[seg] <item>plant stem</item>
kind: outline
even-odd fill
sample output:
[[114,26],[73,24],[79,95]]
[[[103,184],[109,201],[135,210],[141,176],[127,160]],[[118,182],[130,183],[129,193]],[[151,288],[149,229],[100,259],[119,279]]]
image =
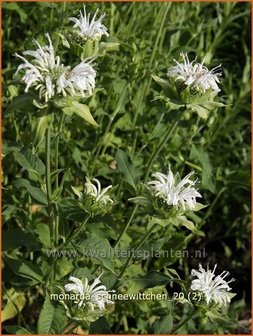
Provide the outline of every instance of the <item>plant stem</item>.
[[178,124],[186,109],[186,107],[182,107],[184,108],[180,108],[177,112],[177,115],[175,119],[161,140],[153,150],[150,157],[147,167],[146,173],[144,179],[144,183],[147,181],[150,171],[151,168],[153,163],[163,148],[165,144],[166,144],[176,128]]
[[173,334],[177,333],[175,332],[177,331],[186,323],[191,319],[197,316],[198,314],[198,310],[197,313],[194,309],[189,315],[188,317],[178,324],[172,333]]
[[91,216],[90,214],[87,214],[85,218],[83,223],[81,224],[79,228],[74,231],[73,235],[71,234],[67,239],[60,247],[61,248],[67,245],[74,239],[75,239],[84,228]]
[[47,193],[48,209],[48,213],[50,232],[50,238],[52,247],[54,247],[54,224],[52,216],[53,212],[52,214],[51,196],[52,192],[51,187],[50,165],[50,143],[51,139],[50,124],[45,133],[45,142],[46,162],[46,189]]
[[64,328],[61,332],[61,334],[68,334],[70,335],[73,330],[78,327],[76,323],[72,321],[70,321]]
[[163,15],[162,17],[162,21],[161,23],[159,22],[160,27],[158,32],[156,38],[152,53],[148,67],[148,73],[149,77],[146,81],[144,85],[141,93],[139,97],[138,102],[133,119],[133,128],[135,127],[139,113],[141,106],[141,104],[144,98],[145,97],[151,82],[151,77],[149,73],[151,71],[153,64],[155,56],[162,34],[162,33],[167,15],[170,5],[171,4],[164,4],[164,6],[162,6],[158,15],[161,13]]
[[[147,232],[146,234],[139,243],[134,249],[134,251],[138,251],[140,248],[148,238],[151,234],[157,225],[155,223]],[[118,278],[118,280],[117,282],[122,279],[123,276],[128,266],[132,259],[134,254],[132,253],[131,253],[126,262]]]
[[132,221],[138,208],[138,204],[137,203],[134,207],[134,208],[128,221],[126,225],[121,232],[115,243],[113,247],[116,248],[118,245],[123,235],[124,235]]
[[[65,117],[65,115],[66,114],[62,113],[59,124],[58,129],[58,133],[56,137],[55,150],[55,169],[58,170],[59,162],[59,143],[60,133],[61,133]],[[58,244],[59,236],[59,222],[58,207],[56,204],[55,209],[55,242],[56,246]],[[55,188],[58,189],[59,187],[59,178],[58,173],[56,173]]]

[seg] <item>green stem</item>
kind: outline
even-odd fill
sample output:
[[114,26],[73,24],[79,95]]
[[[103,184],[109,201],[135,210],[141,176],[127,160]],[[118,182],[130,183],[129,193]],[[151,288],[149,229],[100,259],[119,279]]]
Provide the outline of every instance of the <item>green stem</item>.
[[[110,130],[112,126],[113,122],[119,111],[121,106],[122,106],[122,101],[123,103],[127,91],[128,85],[126,85],[122,90],[120,95],[115,109],[112,115],[104,133],[104,138]],[[101,153],[102,156],[105,152],[108,146],[111,136],[110,135],[106,143],[104,144],[104,148],[102,142],[99,147],[97,152],[97,156]],[[103,149],[101,148],[103,147]]]
[[173,330],[172,334],[174,334],[185,324],[190,320],[194,318],[198,315],[198,310],[197,313],[194,309],[189,315],[188,317],[178,324],[174,330]]
[[[62,113],[59,124],[58,129],[58,133],[56,137],[55,150],[55,169],[58,170],[59,162],[59,140],[63,125],[65,117],[65,115],[66,114]],[[59,222],[58,207],[56,204],[55,213],[55,241],[56,245],[58,244],[59,236]],[[56,173],[55,188],[58,189],[59,187],[59,177],[58,173]]]
[[132,221],[138,208],[138,204],[137,203],[134,207],[134,208],[128,221],[126,225],[121,232],[115,243],[113,247],[116,248],[118,245],[123,235],[124,235]]
[[[139,243],[134,249],[134,251],[138,251],[140,248],[148,238],[151,234],[157,225],[155,223],[147,232],[146,234]],[[125,272],[133,257],[134,253],[131,253],[126,262],[118,278],[118,280],[117,282],[121,280]]]
[[133,128],[135,127],[139,113],[141,106],[141,104],[147,92],[151,82],[151,77],[149,73],[151,71],[153,64],[155,56],[162,34],[162,33],[167,15],[170,5],[171,4],[164,4],[163,8],[162,6],[158,15],[161,14],[159,13],[163,14],[161,23],[159,22],[160,27],[158,33],[157,33],[155,42],[150,60],[148,67],[148,73],[149,77],[146,81],[144,85],[141,93],[139,97],[138,102],[133,119]]
[[80,227],[74,231],[73,235],[71,234],[67,239],[59,248],[65,247],[66,246],[74,239],[75,239],[84,228],[91,216],[89,213],[88,216],[87,214],[84,221]]
[[50,165],[50,147],[51,137],[50,124],[46,131],[45,136],[45,142],[46,162],[46,189],[47,193],[48,209],[48,214],[50,231],[50,235],[51,245],[54,246],[54,225],[52,215],[52,210],[51,197],[52,193],[51,186]]
[[177,112],[177,115],[171,126],[170,126],[165,134],[161,140],[153,150],[150,157],[147,167],[146,173],[144,179],[144,183],[147,181],[150,171],[151,168],[153,163],[161,151],[172,135],[178,124],[186,109],[186,107],[182,107],[184,108],[180,108]]
[[[59,164],[59,154],[58,156],[59,150],[59,140],[65,118],[65,114],[63,112],[62,114],[59,123],[57,136],[56,136],[55,153],[55,167],[57,171]],[[59,186],[59,178],[57,173],[56,178],[56,183],[55,181],[56,190]]]

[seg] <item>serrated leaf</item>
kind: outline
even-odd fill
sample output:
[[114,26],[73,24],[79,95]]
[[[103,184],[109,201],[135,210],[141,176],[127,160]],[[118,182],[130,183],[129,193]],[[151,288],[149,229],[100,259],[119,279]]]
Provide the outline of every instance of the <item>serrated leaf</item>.
[[55,309],[50,300],[48,296],[47,296],[45,300],[41,311],[39,316],[38,323],[38,334],[49,334],[51,329],[54,318]]

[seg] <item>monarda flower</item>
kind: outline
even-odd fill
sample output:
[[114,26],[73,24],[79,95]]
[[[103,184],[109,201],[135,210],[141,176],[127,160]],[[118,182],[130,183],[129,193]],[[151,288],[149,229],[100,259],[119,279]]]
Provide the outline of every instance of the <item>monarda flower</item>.
[[180,63],[176,60],[174,60],[176,64],[168,69],[168,76],[175,79],[178,85],[182,90],[185,87],[190,87],[193,94],[194,90],[204,92],[209,89],[219,93],[220,90],[217,83],[220,83],[219,77],[221,76],[221,67],[220,65],[210,70],[204,65],[204,59],[201,63],[197,63],[196,60],[190,62],[187,54],[181,53],[181,56],[184,62]]
[[69,279],[69,283],[65,285],[62,294],[64,294],[64,291],[71,294],[68,299],[67,296],[68,294],[65,295],[66,299],[60,300],[60,302],[64,307],[66,311],[67,316],[73,320],[82,323],[82,326],[89,328],[90,324],[95,321],[106,313],[106,305],[113,304],[113,301],[111,301],[111,293],[116,292],[113,290],[107,290],[106,286],[101,284],[100,276],[95,279],[90,286],[86,277],[81,280],[71,275]]
[[100,285],[101,281],[100,279],[101,275],[99,277],[95,279],[91,285],[88,285],[88,280],[86,277],[83,282],[79,279],[75,277],[72,276],[68,279],[73,283],[70,283],[64,286],[66,292],[73,292],[80,295],[80,301],[78,302],[78,306],[81,307],[86,305],[87,303],[85,299],[89,302],[94,306],[94,308],[98,307],[100,310],[104,310],[106,304],[113,304],[113,303],[110,299],[110,292],[114,292],[114,290],[110,291],[107,291],[106,287],[104,285]]
[[85,184],[86,194],[90,196],[95,200],[93,201],[106,205],[109,203],[113,203],[113,201],[110,197],[110,196],[106,194],[108,190],[112,188],[112,184],[107,187],[102,189],[101,186],[101,184],[99,180],[95,178],[93,178],[93,180],[96,184],[96,185],[92,183],[91,182],[87,177],[87,181]]
[[99,180],[93,177],[93,181],[96,183],[92,183],[87,177],[83,192],[79,191],[76,187],[72,187],[73,192],[78,196],[78,200],[77,204],[82,210],[89,213],[93,216],[98,215],[104,215],[110,210],[112,205],[114,201],[107,192],[114,186],[110,185],[103,189]]
[[196,197],[202,197],[200,193],[194,188],[196,181],[191,180],[190,177],[195,173],[193,172],[190,173],[181,180],[178,173],[174,176],[169,165],[169,169],[167,175],[157,172],[151,175],[156,179],[147,183],[153,193],[155,197],[162,199],[169,206],[174,206],[178,208],[182,208],[184,210],[193,210],[196,205]]
[[227,285],[235,279],[227,281],[225,279],[230,273],[225,271],[218,275],[216,277],[214,273],[217,266],[217,264],[211,272],[208,266],[206,271],[200,263],[199,267],[199,271],[194,269],[191,271],[191,275],[198,278],[193,280],[192,281],[191,286],[191,290],[196,291],[202,292],[204,294],[205,298],[207,304],[213,302],[220,305],[225,305],[230,302],[234,294],[228,292],[232,289]]
[[67,96],[67,95],[74,96],[80,96],[84,97],[88,94],[90,95],[95,86],[96,71],[93,69],[91,61],[84,60],[72,69],[68,66],[63,65],[60,60],[60,57],[55,55],[54,48],[49,34],[45,34],[48,40],[48,45],[42,46],[35,40],[34,41],[38,47],[38,49],[34,50],[23,51],[23,55],[32,57],[31,61],[29,61],[24,57],[16,53],[15,56],[21,59],[24,63],[18,66],[16,73],[21,70],[25,70],[25,73],[21,80],[26,84],[25,93],[32,87],[39,92],[39,98],[43,99],[47,102],[56,95]]
[[[93,40],[99,39],[103,36],[101,35],[109,36],[107,29],[102,23],[102,19],[104,18],[105,14],[106,13],[103,14],[99,17],[97,17],[98,11],[97,9],[91,20],[90,16],[90,12],[88,15],[86,12],[85,6],[84,5],[83,14],[81,10],[80,13],[80,18],[70,17],[69,20],[74,22],[75,23],[73,27],[75,30],[75,33],[79,36],[85,39],[95,39]],[[77,27],[79,30],[76,29]]]

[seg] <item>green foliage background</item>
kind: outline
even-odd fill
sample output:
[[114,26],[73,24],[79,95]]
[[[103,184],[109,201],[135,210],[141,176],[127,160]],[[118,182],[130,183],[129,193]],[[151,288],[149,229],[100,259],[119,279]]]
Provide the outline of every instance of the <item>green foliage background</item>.
[[[222,90],[219,95],[225,107],[212,111],[207,120],[201,120],[195,113],[186,113],[174,136],[160,154],[151,171],[166,171],[170,162],[174,172],[179,171],[182,176],[194,168],[201,182],[199,188],[203,196],[203,203],[210,205],[193,219],[206,236],[197,236],[184,229],[178,230],[174,239],[166,246],[181,250],[187,247],[190,253],[205,248],[206,256],[203,261],[196,258],[177,258],[142,261],[136,261],[127,271],[126,276],[141,275],[168,267],[177,271],[183,279],[189,277],[190,269],[198,267],[199,262],[213,266],[217,262],[219,270],[228,269],[237,282],[232,283],[233,292],[237,293],[228,310],[231,317],[240,319],[239,325],[227,324],[223,321],[214,323],[207,322],[204,329],[192,321],[180,329],[180,333],[249,333],[250,303],[250,154],[251,104],[250,63],[250,23],[251,5],[247,3],[167,3],[87,3],[88,12],[97,8],[108,13],[104,21],[111,35],[106,42],[119,42],[120,48],[97,59],[97,88],[101,88],[88,102],[92,114],[100,127],[94,128],[78,118],[68,118],[60,140],[59,164],[62,169],[61,178],[63,189],[60,201],[71,194],[71,185],[82,186],[86,176],[96,176],[106,185],[118,185],[114,194],[120,201],[112,213],[97,219],[87,227],[88,234],[94,234],[112,243],[131,214],[133,206],[127,199],[136,196],[134,188],[128,183],[117,167],[119,149],[126,153],[131,161],[133,183],[138,183],[144,175],[148,158],[152,150],[173,119],[173,112],[151,75],[157,75],[165,79],[167,69],[179,55],[181,51],[188,52],[192,59],[197,55],[199,61],[204,57],[207,67],[213,67],[221,63],[223,69]],[[18,332],[10,327],[19,324],[36,334],[36,325],[43,303],[43,291],[39,285],[42,275],[36,280],[23,277],[17,274],[9,258],[13,257],[32,263],[37,277],[42,272],[41,247],[46,241],[34,238],[34,233],[41,234],[45,219],[44,209],[36,211],[36,203],[23,185],[15,183],[16,178],[27,178],[27,172],[20,166],[17,153],[22,148],[32,148],[38,120],[35,108],[25,103],[12,109],[8,107],[14,97],[22,93],[22,89],[13,76],[19,63],[12,54],[32,48],[32,38],[42,40],[44,34],[59,31],[68,24],[67,17],[77,15],[82,3],[36,3],[32,2],[12,3],[2,2],[3,55],[2,59],[3,93],[3,199],[4,305],[14,289],[16,303],[22,312],[7,319],[5,333]],[[166,325],[173,305],[153,302],[124,302],[117,304],[117,309],[90,329],[90,333],[167,333]],[[100,262],[92,260],[74,261],[63,259],[59,263],[59,272],[62,278],[74,270],[80,276],[95,268]],[[129,230],[124,238],[123,246],[129,245],[144,234],[147,225],[144,210],[139,209]],[[187,307],[179,304],[173,308],[175,324],[188,314]],[[62,233],[77,224],[79,219],[69,221],[64,213],[60,217]],[[43,142],[38,145],[36,154],[43,160],[44,146]],[[149,240],[149,246],[156,246],[157,239]],[[62,55],[67,64],[70,59],[67,52]],[[107,264],[107,280],[109,285],[111,277]],[[112,267],[118,269],[121,261],[116,261]],[[169,294],[178,287],[167,287]],[[31,238],[22,235],[24,231],[29,232]]]

